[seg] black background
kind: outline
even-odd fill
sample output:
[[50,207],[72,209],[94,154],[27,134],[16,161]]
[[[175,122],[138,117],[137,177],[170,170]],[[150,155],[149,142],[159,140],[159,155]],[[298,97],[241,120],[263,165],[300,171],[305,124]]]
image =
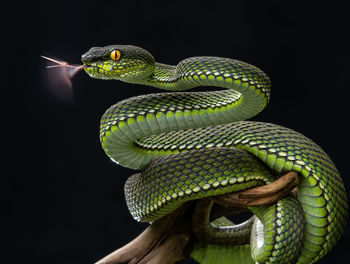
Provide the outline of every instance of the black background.
[[[333,158],[348,188],[350,182],[348,176],[348,101],[347,92],[348,86],[347,41],[348,29],[346,7],[334,1],[219,1],[165,1],[156,3],[151,1],[66,1],[14,2],[11,7],[1,10],[11,15],[2,22],[3,48],[4,85],[2,89],[2,152],[4,156],[5,173],[1,177],[1,194],[5,199],[1,221],[5,242],[5,263],[92,263],[137,236],[148,225],[135,222],[127,210],[123,193],[124,182],[134,171],[114,165],[104,153],[99,144],[99,120],[104,111],[115,102],[144,93],[159,92],[155,89],[112,81],[93,80],[83,73],[74,78],[75,103],[65,103],[54,98],[48,90],[40,54],[51,54],[73,63],[80,63],[80,56],[91,47],[113,44],[131,44],[141,46],[150,51],[159,62],[175,64],[186,57],[208,55],[236,58],[258,66],[270,76],[273,84],[272,99],[268,107],[253,119],[280,124],[294,129],[313,139]],[[320,263],[344,260],[348,252],[350,241],[350,231],[348,227],[340,242]]]

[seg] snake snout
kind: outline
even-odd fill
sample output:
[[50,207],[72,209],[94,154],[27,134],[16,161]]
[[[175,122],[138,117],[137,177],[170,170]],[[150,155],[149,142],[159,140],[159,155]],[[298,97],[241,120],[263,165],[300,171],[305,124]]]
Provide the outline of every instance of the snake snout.
[[106,50],[100,47],[93,47],[81,56],[81,61],[85,64],[89,64],[94,61],[102,59],[106,57],[106,54],[108,54],[108,50]]
[[93,56],[87,53],[86,53],[82,55],[81,58],[82,63],[86,65],[90,64],[93,59]]

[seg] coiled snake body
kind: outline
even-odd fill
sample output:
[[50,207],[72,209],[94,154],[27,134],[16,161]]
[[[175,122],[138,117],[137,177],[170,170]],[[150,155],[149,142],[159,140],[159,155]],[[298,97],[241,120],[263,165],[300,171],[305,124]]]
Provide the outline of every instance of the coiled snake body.
[[[269,183],[285,172],[293,170],[303,176],[298,188],[298,199],[290,194],[272,206],[249,208],[257,216],[252,228],[251,251],[239,246],[233,246],[229,249],[246,263],[312,263],[323,257],[338,241],[346,225],[348,205],[344,186],[336,167],[325,152],[311,140],[293,130],[270,123],[243,121],[259,113],[270,100],[270,81],[266,74],[252,65],[233,59],[213,57],[194,57],[183,60],[176,67],[156,62],[151,54],[142,48],[132,46],[115,45],[99,48],[92,48],[81,57],[86,66],[85,70],[91,77],[103,79],[116,79],[131,83],[148,85],[175,92],[143,95],[127,99],[114,105],[107,110],[101,119],[100,138],[103,149],[112,160],[123,166],[142,171],[128,178],[125,187],[126,202],[132,215],[136,220],[151,222],[169,213],[187,201],[241,190]],[[202,92],[181,92],[198,86],[213,86],[225,88],[226,90]],[[225,247],[221,245],[203,249],[214,253]],[[205,254],[199,250],[196,258],[206,263],[211,262],[199,256]],[[234,240],[238,231],[225,234]]]

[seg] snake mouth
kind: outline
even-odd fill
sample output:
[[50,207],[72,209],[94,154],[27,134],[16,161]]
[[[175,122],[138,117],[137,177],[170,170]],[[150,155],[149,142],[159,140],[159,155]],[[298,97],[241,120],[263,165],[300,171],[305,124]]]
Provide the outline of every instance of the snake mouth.
[[85,66],[84,70],[96,70],[100,69],[100,68],[96,66],[86,65]]
[[90,62],[88,63],[84,63],[85,68],[83,69],[88,70],[92,70],[98,72],[102,74],[103,73],[105,74],[109,71],[105,68],[104,64],[102,64],[98,62]]
[[99,68],[97,62],[83,62],[83,65],[85,65],[85,69],[88,68]]
[[85,71],[90,77],[98,79],[111,79],[110,72],[103,67],[103,65],[99,65],[98,62],[93,62],[89,63],[84,63],[84,69]]

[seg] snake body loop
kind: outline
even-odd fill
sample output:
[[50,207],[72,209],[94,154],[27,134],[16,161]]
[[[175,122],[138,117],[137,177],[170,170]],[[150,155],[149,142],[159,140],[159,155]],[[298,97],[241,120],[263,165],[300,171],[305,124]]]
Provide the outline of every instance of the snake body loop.
[[[195,248],[193,256],[203,263],[211,263],[203,255],[220,252],[222,259],[237,251],[237,257],[246,259],[248,264],[253,261],[260,263],[312,263],[323,257],[340,238],[346,223],[348,206],[344,186],[336,167],[325,152],[311,140],[293,130],[273,124],[249,121],[240,121],[253,117],[265,107],[270,98],[270,81],[266,74],[256,67],[237,60],[214,57],[194,57],[183,60],[176,67],[156,62],[150,53],[139,47],[115,45],[101,48],[93,48],[81,57],[86,66],[85,71],[94,78],[120,80],[132,83],[148,85],[175,92],[144,95],[126,99],[110,107],[101,118],[100,139],[103,149],[112,160],[124,167],[142,170],[128,179],[125,186],[126,201],[133,217],[140,221],[154,221],[180,206],[187,201],[245,189],[270,182],[283,173],[294,170],[303,176],[298,189],[299,199],[287,196],[273,206],[250,208],[257,217],[253,228],[250,253],[244,246],[205,246]],[[225,90],[204,92],[182,92],[197,86],[213,86],[225,88]],[[119,60],[111,59],[110,53],[117,51],[121,54]],[[231,253],[222,253],[229,247]]]

